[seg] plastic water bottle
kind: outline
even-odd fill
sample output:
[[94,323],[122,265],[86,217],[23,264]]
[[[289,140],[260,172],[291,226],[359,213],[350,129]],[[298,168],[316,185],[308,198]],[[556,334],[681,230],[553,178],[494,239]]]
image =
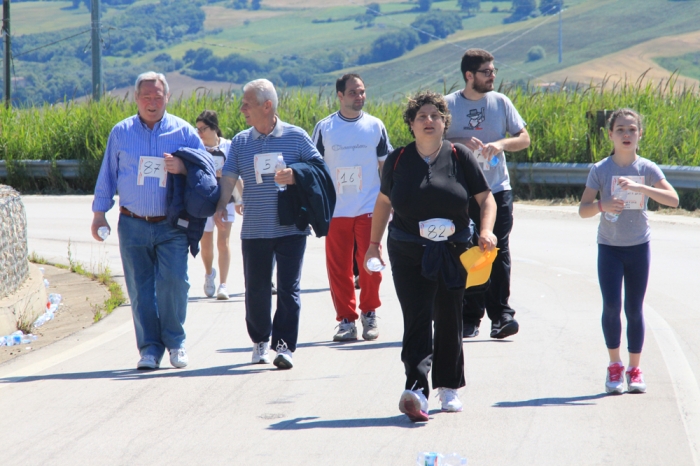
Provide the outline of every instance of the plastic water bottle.
[[370,271],[374,272],[378,272],[383,271],[385,267],[381,262],[379,258],[373,257],[375,258],[370,258],[367,262],[367,267]]
[[[625,201],[627,196],[628,191],[622,189],[620,185],[616,185],[616,186],[612,196],[613,199]],[[604,217],[609,221],[613,223],[617,221],[620,215],[619,213],[609,212],[605,212]]]
[[432,452],[420,452],[417,457],[416,466],[443,466],[443,457],[440,453]]
[[[286,168],[286,164],[282,155],[278,155],[277,160],[277,162],[275,166],[275,171],[278,172]],[[287,185],[283,184],[275,183],[278,191],[284,191],[287,189]]]
[[105,242],[110,233],[110,229],[105,226],[101,226],[103,227],[99,227],[97,232],[99,237]]
[[498,166],[499,160],[497,156],[493,156],[489,161],[489,165],[492,167]]
[[445,466],[467,466],[467,459],[463,457],[457,453],[452,453],[446,456],[445,456],[444,460],[442,464]]

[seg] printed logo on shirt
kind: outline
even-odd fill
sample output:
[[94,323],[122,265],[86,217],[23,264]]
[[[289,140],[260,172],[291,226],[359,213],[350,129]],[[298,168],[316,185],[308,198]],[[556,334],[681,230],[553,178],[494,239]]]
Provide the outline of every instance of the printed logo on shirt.
[[358,144],[350,146],[346,146],[338,145],[337,144],[332,146],[332,150],[335,151],[349,150],[366,149],[368,146],[362,144]]
[[466,116],[468,120],[468,125],[463,129],[472,130],[483,130],[479,125],[485,121],[485,109],[483,106],[480,111],[476,109],[471,109]]

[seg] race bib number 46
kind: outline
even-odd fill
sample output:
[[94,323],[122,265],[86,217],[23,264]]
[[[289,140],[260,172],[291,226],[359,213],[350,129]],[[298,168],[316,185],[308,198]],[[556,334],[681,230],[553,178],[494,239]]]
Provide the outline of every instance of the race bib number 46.
[[358,192],[361,192],[362,188],[362,166],[355,166],[353,167],[340,167],[336,168],[336,192],[341,193],[348,187],[355,186]]
[[453,221],[446,219],[437,218],[419,222],[420,235],[425,238],[435,242],[446,241],[455,231],[455,227]]
[[158,178],[160,187],[166,187],[167,175],[165,168],[164,158],[160,157],[146,156],[141,156],[139,160],[139,164],[137,181],[137,185],[144,185],[145,177],[151,177]]
[[256,154],[254,157],[255,175],[256,183],[259,184],[263,183],[262,176],[264,174],[276,174],[275,167],[279,155],[282,155],[281,151],[280,153],[270,153]]

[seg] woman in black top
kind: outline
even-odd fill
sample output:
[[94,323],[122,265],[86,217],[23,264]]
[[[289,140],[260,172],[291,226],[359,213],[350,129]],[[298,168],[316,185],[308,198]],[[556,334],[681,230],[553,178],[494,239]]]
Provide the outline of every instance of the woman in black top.
[[[404,113],[404,119],[416,141],[392,152],[385,162],[382,174],[381,190],[374,207],[370,245],[364,261],[376,258],[382,261],[380,243],[393,208],[393,219],[390,225],[387,245],[394,283],[404,318],[404,332],[401,356],[407,376],[405,389],[400,398],[399,409],[415,422],[428,421],[428,373],[432,367],[432,385],[438,389],[443,411],[462,411],[462,405],[457,396],[457,390],[465,385],[462,345],[462,328],[461,309],[467,274],[458,256],[473,245],[474,227],[467,213],[469,198],[474,197],[481,207],[481,229],[477,243],[482,250],[492,250],[496,245],[496,238],[492,232],[496,209],[494,198],[473,154],[464,145],[451,143],[443,138],[450,123],[450,117],[446,102],[440,94],[426,91],[411,98]],[[435,334],[433,343],[432,320]]]

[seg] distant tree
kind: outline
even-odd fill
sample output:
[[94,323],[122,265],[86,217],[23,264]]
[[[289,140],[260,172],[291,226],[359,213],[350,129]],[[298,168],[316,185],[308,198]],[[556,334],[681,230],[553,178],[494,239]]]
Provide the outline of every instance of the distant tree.
[[513,16],[520,18],[528,16],[537,8],[537,0],[513,0],[512,4],[513,10]]
[[365,14],[368,15],[378,16],[380,13],[380,5],[377,3],[369,3],[371,4],[367,5]]
[[530,48],[527,54],[527,62],[531,62],[539,60],[546,58],[546,54],[545,49],[541,46],[537,45]]
[[432,0],[419,0],[418,3],[419,3],[418,10],[421,11],[426,12],[430,10],[432,4]]
[[253,10],[259,10],[261,7],[261,0],[251,0],[251,4],[250,9]]
[[458,0],[458,4],[461,10],[466,12],[467,14],[472,15],[476,14],[480,9],[480,0]]
[[436,38],[444,38],[462,28],[461,18],[457,15],[448,12],[440,11],[435,11],[419,15],[411,26],[420,31],[418,34],[421,42],[426,43]]
[[360,14],[355,17],[355,21],[359,24],[359,28],[364,27],[368,27],[372,26],[376,16],[369,14]]
[[539,8],[540,12],[544,15],[550,15],[555,14],[559,12],[563,5],[563,0],[540,0],[540,4]]

